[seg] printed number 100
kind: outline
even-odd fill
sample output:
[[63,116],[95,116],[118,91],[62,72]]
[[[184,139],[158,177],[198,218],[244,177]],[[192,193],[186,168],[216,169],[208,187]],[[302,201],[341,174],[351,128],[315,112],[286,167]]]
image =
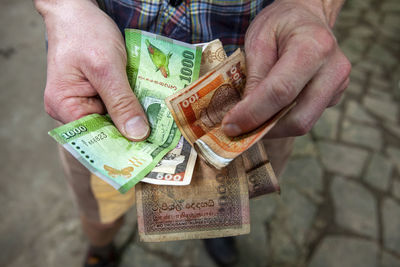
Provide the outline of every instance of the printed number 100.
[[[194,65],[193,61],[194,57],[194,53],[190,51],[184,50],[182,54],[182,56],[185,58],[180,62],[182,63],[181,74],[179,77],[180,77],[181,81],[187,81],[189,85],[190,82],[191,84],[192,69]],[[185,88],[187,85],[188,84],[185,84]]]

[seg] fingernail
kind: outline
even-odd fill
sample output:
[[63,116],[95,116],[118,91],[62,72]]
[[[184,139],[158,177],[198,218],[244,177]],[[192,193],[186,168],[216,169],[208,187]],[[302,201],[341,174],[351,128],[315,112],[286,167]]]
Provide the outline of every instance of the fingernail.
[[125,130],[128,137],[134,139],[142,139],[147,136],[147,135],[149,131],[149,127],[145,120],[140,116],[136,116],[127,121],[125,125]]
[[242,132],[239,126],[231,123],[232,124],[226,124],[222,125],[222,130],[229,136],[236,136],[242,133]]

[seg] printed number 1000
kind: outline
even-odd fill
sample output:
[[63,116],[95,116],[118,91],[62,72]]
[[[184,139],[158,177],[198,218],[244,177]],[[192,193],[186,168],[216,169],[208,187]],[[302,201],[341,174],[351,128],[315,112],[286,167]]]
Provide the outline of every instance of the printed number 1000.
[[184,85],[185,87],[189,84],[191,83],[192,71],[192,69],[194,65],[193,58],[194,60],[194,53],[190,51],[186,50],[184,50],[182,54],[182,56],[185,58],[181,60],[182,65],[180,79],[181,81],[185,81],[188,83]]

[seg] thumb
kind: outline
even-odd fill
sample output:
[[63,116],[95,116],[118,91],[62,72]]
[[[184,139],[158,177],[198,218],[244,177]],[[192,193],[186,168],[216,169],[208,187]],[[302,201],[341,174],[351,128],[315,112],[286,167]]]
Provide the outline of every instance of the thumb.
[[[275,43],[273,42],[262,41],[259,39],[252,42],[246,42],[245,48],[246,54],[246,73],[247,71],[246,83],[243,96],[244,99],[254,91],[265,78],[277,60],[277,55]],[[235,124],[230,123],[236,121],[237,117],[243,115],[241,106],[244,104],[241,101],[227,113],[222,122],[222,127],[225,133],[229,136],[235,136],[241,134],[243,131]]]
[[124,136],[133,141],[141,141],[148,137],[150,133],[150,128],[145,114],[140,103],[134,94],[129,84],[125,67],[122,63],[120,64],[107,64],[88,76],[89,80],[97,90],[108,112],[117,128]]

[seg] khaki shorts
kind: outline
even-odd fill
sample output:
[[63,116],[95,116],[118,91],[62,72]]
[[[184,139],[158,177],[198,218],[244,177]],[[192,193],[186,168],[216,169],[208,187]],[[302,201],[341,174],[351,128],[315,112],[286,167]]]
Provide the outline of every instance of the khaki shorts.
[[[133,188],[126,193],[122,194],[111,186],[98,177],[92,174],[69,153],[59,145],[61,158],[66,174],[68,182],[74,193],[81,215],[90,220],[105,224],[113,222],[126,213],[135,203],[135,192]],[[281,173],[290,155],[292,149],[294,138],[284,138],[278,139],[263,140],[264,144],[266,148],[271,162],[277,176]]]

